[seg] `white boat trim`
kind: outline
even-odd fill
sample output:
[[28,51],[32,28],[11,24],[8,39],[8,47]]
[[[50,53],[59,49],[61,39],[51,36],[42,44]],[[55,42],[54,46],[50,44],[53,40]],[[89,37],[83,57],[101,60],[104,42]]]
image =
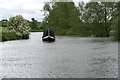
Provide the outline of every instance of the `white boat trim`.
[[43,39],[50,38],[54,39],[54,37],[50,36],[45,36],[47,37],[43,37]]

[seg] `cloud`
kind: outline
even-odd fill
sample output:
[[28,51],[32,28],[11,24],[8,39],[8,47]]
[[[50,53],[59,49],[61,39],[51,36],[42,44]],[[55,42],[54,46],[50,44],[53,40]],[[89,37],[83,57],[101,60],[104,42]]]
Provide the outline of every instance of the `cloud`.
[[1,0],[0,9],[1,13],[0,11],[0,18],[1,20],[5,18],[8,19],[10,16],[21,15],[27,19],[29,20],[34,17],[36,19],[38,19],[38,21],[42,21],[43,17],[44,17],[43,14],[42,10],[43,10],[44,1],[42,0]]
[[[50,1],[52,0],[0,0],[0,20],[5,19],[9,19],[9,17],[18,15],[22,15],[25,19],[31,20],[31,18],[34,18],[38,20],[38,21],[42,21],[44,17],[44,15],[42,14],[44,14],[43,10],[44,2]],[[77,0],[72,0],[75,1]],[[84,0],[87,1],[89,0]]]

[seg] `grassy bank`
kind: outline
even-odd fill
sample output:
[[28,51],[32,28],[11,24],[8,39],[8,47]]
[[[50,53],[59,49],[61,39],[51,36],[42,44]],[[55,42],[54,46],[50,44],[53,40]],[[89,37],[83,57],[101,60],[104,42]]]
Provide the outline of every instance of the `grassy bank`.
[[5,41],[16,40],[25,39],[29,39],[29,34],[21,36],[17,34],[18,33],[12,30],[9,30],[9,29],[5,27],[1,27],[0,29],[1,33],[0,31],[1,35],[0,38],[1,36],[1,40],[0,41],[3,41],[1,42]]
[[31,29],[30,32],[43,32],[43,30],[39,30]]
[[2,28],[0,26],[0,43],[2,40]]
[[0,37],[2,38],[1,41],[15,40],[24,39],[28,39],[29,37],[29,32],[31,28],[30,29],[29,22],[27,20],[22,17],[22,15],[17,15],[14,17],[10,17],[8,21],[8,23],[9,23],[7,27],[3,26],[0,28],[2,36]]

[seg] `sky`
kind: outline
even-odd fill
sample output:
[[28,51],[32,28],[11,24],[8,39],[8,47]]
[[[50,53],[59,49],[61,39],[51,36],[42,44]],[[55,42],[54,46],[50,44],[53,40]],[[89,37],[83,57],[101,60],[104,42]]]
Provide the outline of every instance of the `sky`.
[[[30,18],[35,18],[36,20],[41,21],[42,21],[44,17],[43,13],[44,14],[43,10],[44,2],[50,1],[48,0],[0,0],[0,20],[5,19],[9,19],[11,17],[18,15],[22,15],[25,19],[30,20],[32,19]],[[90,0],[83,0],[84,2],[88,2]],[[73,0],[75,2],[79,0]]]

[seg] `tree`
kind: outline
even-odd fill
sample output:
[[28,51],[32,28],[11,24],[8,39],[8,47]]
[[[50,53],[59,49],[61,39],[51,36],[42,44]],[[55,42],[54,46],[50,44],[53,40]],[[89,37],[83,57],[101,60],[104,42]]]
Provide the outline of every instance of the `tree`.
[[16,32],[17,35],[21,37],[26,38],[29,36],[29,32],[30,28],[28,21],[21,16],[22,15],[18,15],[14,17],[10,17],[9,21],[9,25],[12,30]]
[[89,27],[91,34],[91,35],[100,36],[100,37],[105,36],[109,36],[109,33],[111,29],[110,25],[112,24],[110,24],[112,20],[115,16],[117,11],[116,10],[116,2],[89,2],[91,3],[87,3],[85,6],[84,12],[82,18],[85,23],[90,24],[92,25]]
[[[117,12],[117,16],[113,18],[115,19],[112,20],[111,29],[112,27],[111,34],[114,38],[114,40],[116,40],[120,41],[120,22],[119,24],[120,20],[120,12]],[[120,11],[120,2],[118,2],[117,5],[117,11]]]
[[111,30],[111,22],[116,18],[118,13],[117,6],[117,2],[91,2],[84,4],[84,2],[79,2],[78,5],[80,6],[76,7],[73,2],[56,2],[54,3],[49,3],[45,4],[44,9],[45,13],[45,17],[43,21],[43,26],[45,26],[45,28],[52,28],[57,32],[55,33],[62,34],[76,34],[82,36],[89,36],[93,35],[99,37],[108,37]]
[[[52,6],[47,4],[47,8],[44,9],[47,11],[48,11],[48,15],[46,16],[44,20],[45,20],[46,24],[45,24],[46,26],[55,30],[57,34],[68,34],[73,33],[75,34],[78,29],[76,29],[78,26],[79,28],[80,23],[79,12],[75,6],[73,2],[55,2]],[[76,28],[74,28],[75,26]],[[46,8],[46,5],[45,6]]]
[[6,19],[4,19],[0,21],[2,27],[8,27],[8,20]]
[[37,20],[34,19],[36,18],[31,18],[32,22],[31,20],[31,28],[37,30],[35,29],[39,29],[38,28],[37,22],[38,24]]

